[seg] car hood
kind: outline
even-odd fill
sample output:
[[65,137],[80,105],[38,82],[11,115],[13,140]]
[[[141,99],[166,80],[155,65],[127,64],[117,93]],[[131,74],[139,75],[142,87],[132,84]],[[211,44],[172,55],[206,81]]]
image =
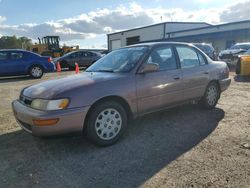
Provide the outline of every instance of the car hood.
[[118,79],[125,76],[121,73],[104,73],[98,72],[100,73],[94,72],[96,73],[90,72],[85,72],[80,74],[72,76],[67,76],[69,77],[54,80],[46,81],[26,88],[22,91],[22,95],[23,95],[29,98],[53,99],[54,98],[59,94],[68,91],[72,91],[77,88],[82,87],[87,87],[101,82],[105,82],[111,80]]
[[224,50],[220,52],[221,55],[230,54],[236,54],[241,53],[246,51],[242,49],[227,49],[229,50]]

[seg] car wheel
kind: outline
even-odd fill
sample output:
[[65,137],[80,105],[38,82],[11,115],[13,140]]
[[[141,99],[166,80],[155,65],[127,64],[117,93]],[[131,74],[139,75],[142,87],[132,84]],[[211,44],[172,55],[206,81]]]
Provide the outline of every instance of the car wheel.
[[218,101],[218,100],[220,97],[220,90],[218,84],[215,82],[211,82],[207,87],[204,95],[202,99],[203,108],[204,106],[207,109],[213,109],[216,105]]
[[30,68],[30,69],[29,73],[32,78],[41,78],[43,75],[44,71],[42,67],[37,65],[33,66]]
[[106,146],[114,144],[123,134],[126,129],[127,125],[127,115],[123,107],[119,103],[112,101],[107,101],[97,105],[92,111],[91,109],[90,115],[87,120],[87,127],[86,129],[87,133],[87,137],[96,144],[102,146]]

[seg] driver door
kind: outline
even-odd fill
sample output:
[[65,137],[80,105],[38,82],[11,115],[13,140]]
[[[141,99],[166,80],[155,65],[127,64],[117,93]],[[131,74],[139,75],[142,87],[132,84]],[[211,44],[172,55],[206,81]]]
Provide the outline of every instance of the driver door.
[[177,63],[174,51],[172,45],[163,45],[152,50],[148,58],[145,63],[155,63],[159,65],[159,70],[154,72],[150,72],[136,75],[136,81],[138,104],[138,112],[141,114],[150,112],[165,108],[170,105],[181,102],[183,99],[183,88],[182,73]]

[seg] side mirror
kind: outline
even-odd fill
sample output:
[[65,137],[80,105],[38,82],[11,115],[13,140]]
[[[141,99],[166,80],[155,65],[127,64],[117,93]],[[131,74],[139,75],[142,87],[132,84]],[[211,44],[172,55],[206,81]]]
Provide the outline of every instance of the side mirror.
[[152,64],[143,64],[143,65],[140,69],[138,73],[143,74],[143,73],[154,72],[159,70],[159,65],[155,63],[150,63]]

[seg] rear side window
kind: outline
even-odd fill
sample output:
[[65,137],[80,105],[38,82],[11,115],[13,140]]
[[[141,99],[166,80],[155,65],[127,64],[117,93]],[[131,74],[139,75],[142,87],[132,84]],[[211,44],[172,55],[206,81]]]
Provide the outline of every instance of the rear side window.
[[23,57],[23,53],[19,52],[11,52],[10,55],[10,59],[15,60],[22,59]]
[[96,56],[95,55],[95,54],[91,52],[87,52],[87,56],[90,57]]
[[191,48],[183,46],[177,46],[176,49],[177,50],[180,61],[181,67],[184,68],[190,68],[199,66],[199,58],[195,50]]
[[7,52],[0,52],[0,60],[6,60],[7,58]]
[[170,70],[177,69],[177,65],[176,61],[175,56],[171,47],[169,46],[165,46],[163,47],[159,47],[153,50],[150,55],[147,62],[148,64],[153,63],[157,64],[159,65],[159,69],[160,71],[165,70]]

